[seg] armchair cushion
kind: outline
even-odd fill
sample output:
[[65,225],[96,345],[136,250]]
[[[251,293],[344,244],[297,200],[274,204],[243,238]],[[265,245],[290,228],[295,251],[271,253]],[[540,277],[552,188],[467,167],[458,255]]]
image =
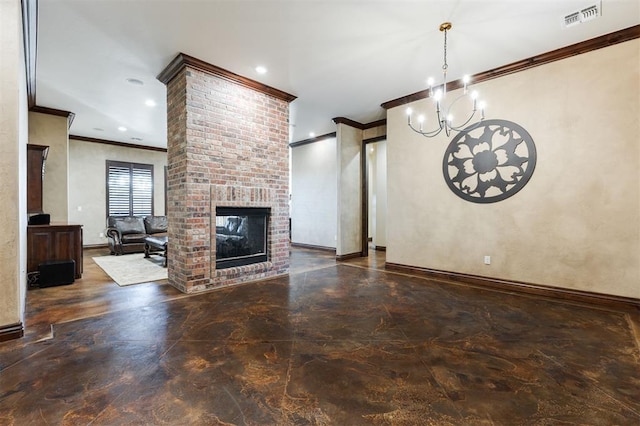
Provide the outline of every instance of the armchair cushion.
[[128,234],[146,234],[143,218],[139,217],[125,217],[115,222],[115,226],[123,237]]
[[147,234],[167,233],[167,216],[146,216],[144,219],[144,226]]
[[135,233],[132,233],[128,234],[123,234],[122,237],[122,244],[127,244],[138,243],[143,244],[144,242],[144,238],[148,236],[147,234],[141,233],[143,234]]

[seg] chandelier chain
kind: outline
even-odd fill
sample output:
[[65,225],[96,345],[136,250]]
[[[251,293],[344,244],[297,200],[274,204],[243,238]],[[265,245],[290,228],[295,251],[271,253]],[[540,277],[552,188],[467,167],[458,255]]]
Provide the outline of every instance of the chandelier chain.
[[445,28],[444,33],[444,46],[443,63],[442,68],[444,73],[446,74],[447,68],[448,70],[447,57],[447,31]]

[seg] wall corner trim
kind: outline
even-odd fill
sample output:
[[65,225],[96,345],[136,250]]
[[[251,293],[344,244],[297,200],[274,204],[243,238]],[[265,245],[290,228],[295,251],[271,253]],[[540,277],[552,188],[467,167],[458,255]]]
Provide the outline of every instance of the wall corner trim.
[[158,75],[157,79],[166,85],[170,81],[185,67],[190,67],[209,74],[215,75],[240,85],[257,91],[287,102],[291,102],[298,97],[248,78],[239,75],[196,58],[180,52]]
[[362,253],[363,252],[353,252],[355,253],[351,253],[342,255],[336,255],[336,261],[343,261],[355,258],[364,257]]
[[460,283],[484,289],[511,292],[534,295],[559,300],[603,306],[626,312],[640,312],[640,299],[626,297],[551,286],[514,281],[439,270],[386,262],[385,270],[407,273],[434,279]]
[[20,338],[24,336],[24,329],[23,325],[20,321],[19,323],[11,324],[3,326],[0,326],[0,342],[16,339]]
[[336,248],[335,247],[331,247],[315,245],[310,244],[300,243],[291,242],[289,246],[294,247],[321,251],[325,251],[334,253],[336,252]]

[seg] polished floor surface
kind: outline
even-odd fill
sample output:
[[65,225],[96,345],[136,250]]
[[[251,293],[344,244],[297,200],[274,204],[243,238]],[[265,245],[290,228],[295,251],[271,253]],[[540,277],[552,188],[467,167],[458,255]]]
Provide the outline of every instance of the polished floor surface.
[[85,252],[85,274],[74,285],[28,291],[27,334],[24,339],[0,343],[0,425],[80,424],[205,425],[636,425],[640,424],[640,351],[638,341],[638,311],[627,311],[502,292],[385,271],[382,253],[337,264],[331,253],[294,248],[290,276],[193,295],[184,295],[163,282],[117,287],[91,260],[92,252]]

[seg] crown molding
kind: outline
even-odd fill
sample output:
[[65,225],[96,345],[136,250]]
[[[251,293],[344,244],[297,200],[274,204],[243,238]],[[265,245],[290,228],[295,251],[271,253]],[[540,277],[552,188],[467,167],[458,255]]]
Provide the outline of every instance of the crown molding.
[[331,120],[333,120],[335,124],[345,124],[351,127],[363,130],[365,129],[365,125],[356,121],[349,119],[345,117],[336,117]]
[[29,108],[34,107],[36,103],[36,73],[37,51],[38,6],[38,0],[22,0],[22,25],[25,61],[26,81],[26,85],[28,104]]
[[361,142],[366,145],[367,144],[379,142],[387,140],[387,135],[385,134],[383,135],[371,138],[365,139]]
[[189,67],[227,80],[250,89],[269,95],[287,102],[293,102],[297,97],[280,90],[234,73],[183,53],[179,53],[165,68],[165,69],[158,74],[157,79],[166,85],[185,67]]
[[376,121],[364,124],[364,130],[377,127],[386,126],[387,122],[386,117],[385,119],[381,119]]
[[[535,67],[614,45],[620,43],[640,38],[640,25],[631,27],[598,37],[532,57],[477,74],[472,76],[473,83],[477,83],[493,79],[529,69]],[[429,97],[429,90],[427,89],[399,98],[381,104],[382,108],[389,109]],[[447,83],[447,91],[451,91],[462,88],[462,83],[459,80]]]
[[36,87],[37,55],[38,21],[38,0],[21,0],[24,50],[26,82],[27,100],[29,111],[58,116],[66,117],[68,121],[68,128],[70,128],[75,117],[75,113],[68,111],[39,106],[36,103]]
[[140,145],[121,142],[89,137],[74,135],[69,135],[69,139],[72,139],[85,142],[96,143],[118,146],[128,148],[133,148],[166,153],[167,149],[165,148]]
[[[382,119],[372,122],[365,124],[360,123],[350,119],[343,117],[337,117],[332,120],[337,124],[340,123],[345,124],[358,129],[363,130],[387,125],[387,119]],[[289,146],[293,148],[299,146],[321,141],[330,138],[336,137],[336,132],[332,132],[324,135],[318,136],[311,138],[290,143]],[[366,143],[374,142],[386,139],[386,134],[382,139],[372,138],[372,140],[366,139]]]
[[35,105],[29,108],[29,112],[34,112],[63,117],[67,118],[68,122],[68,128],[70,128],[73,121],[75,117],[75,113],[68,111]]
[[336,132],[332,132],[327,134],[307,139],[295,142],[290,143],[289,146],[292,148],[320,141],[332,138],[336,138],[337,134]]
[[364,124],[348,118],[344,117],[336,117],[332,119],[336,124],[345,124],[358,129],[363,130],[369,129],[386,125],[388,120],[382,119],[368,123]]

